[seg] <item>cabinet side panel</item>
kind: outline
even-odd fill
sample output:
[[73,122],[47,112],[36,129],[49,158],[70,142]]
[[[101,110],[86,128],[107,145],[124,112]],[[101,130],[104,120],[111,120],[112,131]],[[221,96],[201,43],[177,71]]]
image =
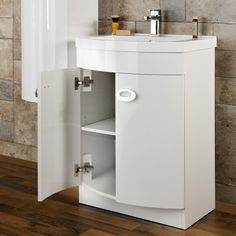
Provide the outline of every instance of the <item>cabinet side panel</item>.
[[78,73],[75,71],[68,72],[67,70],[57,70],[59,71],[54,71],[42,73],[41,84],[39,91],[38,120],[38,172],[38,200],[40,201],[57,192],[78,184],[76,179],[74,176],[74,165],[79,164],[80,152],[80,91],[74,89],[74,76]]
[[207,214],[215,208],[215,56],[214,49],[209,49],[186,54],[186,92],[185,107],[186,111],[185,115],[185,133],[186,137],[185,148],[186,160],[185,164],[186,172],[186,228]]
[[[117,202],[146,207],[159,208],[180,209],[184,209],[184,76],[178,76],[138,75],[122,74],[118,74],[116,79],[116,93],[124,89],[132,90],[137,96],[135,100],[127,103],[120,101],[118,96],[116,100],[116,170]],[[124,92],[123,97],[129,96]]]

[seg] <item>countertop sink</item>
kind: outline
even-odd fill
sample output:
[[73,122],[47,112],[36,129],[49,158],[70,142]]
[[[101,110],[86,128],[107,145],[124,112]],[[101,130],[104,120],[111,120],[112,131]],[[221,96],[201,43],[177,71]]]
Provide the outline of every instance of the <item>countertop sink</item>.
[[133,34],[135,35],[127,36],[111,36],[113,35],[104,36],[92,37],[91,39],[97,40],[110,41],[115,41],[132,42],[172,42],[189,41],[193,41],[192,36],[187,36],[189,35],[184,36],[172,35],[166,35],[154,36],[147,34]]
[[105,36],[101,36],[82,38],[78,38],[76,41],[76,47],[85,49],[94,50],[114,51],[137,52],[183,52],[192,51],[214,47],[215,47],[217,43],[215,36],[201,36],[197,39],[193,39],[191,35],[168,35],[152,36],[148,34],[135,34],[131,36],[113,36],[109,35]]
[[199,51],[203,51],[207,53],[216,47],[216,36],[201,36],[197,39],[193,39],[191,35],[169,35],[151,36],[147,34],[136,34],[131,36],[110,36],[112,35],[80,38],[76,39],[77,57],[77,67],[106,72],[122,73],[141,74],[168,74],[179,75],[185,73],[185,62],[191,60],[188,58],[198,58]]

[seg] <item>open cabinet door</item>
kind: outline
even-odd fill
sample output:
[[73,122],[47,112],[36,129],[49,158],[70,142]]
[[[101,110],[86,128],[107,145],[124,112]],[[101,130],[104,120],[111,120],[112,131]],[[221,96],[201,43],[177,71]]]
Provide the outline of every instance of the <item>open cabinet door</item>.
[[79,164],[80,158],[80,90],[75,90],[74,77],[79,76],[79,69],[74,69],[72,70],[59,70],[42,73],[39,88],[38,119],[38,196],[38,200],[41,201],[55,193],[79,184],[79,180],[74,175],[74,168],[75,164]]

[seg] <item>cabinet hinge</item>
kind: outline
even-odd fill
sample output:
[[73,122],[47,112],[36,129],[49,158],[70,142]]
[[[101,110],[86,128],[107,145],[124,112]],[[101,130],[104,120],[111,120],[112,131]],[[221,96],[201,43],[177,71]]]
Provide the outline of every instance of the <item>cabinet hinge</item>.
[[90,162],[85,162],[83,166],[78,166],[80,165],[76,164],[74,170],[75,177],[79,176],[79,173],[88,173],[94,169],[94,166],[89,163]]
[[81,80],[77,77],[75,77],[74,84],[75,90],[78,90],[81,85],[84,87],[89,87],[91,83],[92,85],[94,82],[94,80],[90,79],[90,76],[85,76],[84,75],[83,80]]

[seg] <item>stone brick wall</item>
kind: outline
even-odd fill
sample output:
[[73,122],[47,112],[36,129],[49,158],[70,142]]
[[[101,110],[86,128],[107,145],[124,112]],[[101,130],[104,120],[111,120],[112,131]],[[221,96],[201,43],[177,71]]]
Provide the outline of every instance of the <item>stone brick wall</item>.
[[36,136],[37,109],[35,104],[24,102],[21,98],[21,49],[20,10],[20,0],[0,0],[0,154],[11,156],[18,158],[35,161],[37,157],[36,152],[37,143]]
[[[104,34],[111,33],[111,25],[110,16],[113,14],[119,14],[122,18],[121,28],[131,29],[134,32],[145,33],[149,33],[149,23],[143,21],[143,16],[147,14],[146,9],[151,8],[161,8],[163,14],[162,33],[177,34],[192,34],[192,29],[191,18],[194,14],[200,16],[200,33],[206,35],[218,35],[218,46],[216,54],[216,155],[216,168],[217,200],[226,202],[236,204],[236,39],[236,0],[116,0],[99,0],[99,28],[100,34]],[[21,100],[20,92],[21,80],[20,29],[20,0],[0,0],[0,154],[8,155],[19,158],[36,161],[37,140],[36,137],[36,124],[37,116],[36,105]]]

